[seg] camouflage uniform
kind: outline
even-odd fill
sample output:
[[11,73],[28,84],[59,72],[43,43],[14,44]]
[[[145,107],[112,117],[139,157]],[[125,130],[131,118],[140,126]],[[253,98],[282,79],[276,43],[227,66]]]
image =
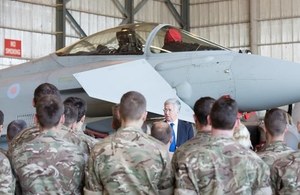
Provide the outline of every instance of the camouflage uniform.
[[209,140],[210,140],[211,136],[211,132],[198,131],[194,138],[190,139],[195,141],[192,141],[198,143],[203,143]]
[[172,168],[174,169],[176,182],[175,194],[223,194],[253,194],[254,192],[265,188],[271,191],[269,182],[270,178],[270,172],[268,166],[252,151],[243,147],[235,142],[233,138],[215,137],[211,137],[209,140],[203,143],[195,139],[192,141],[185,144],[176,151],[172,160]]
[[15,191],[15,179],[13,175],[10,163],[8,159],[4,154],[0,152],[0,194],[2,195],[6,195],[8,194],[13,195]]
[[41,132],[36,138],[22,145],[14,150],[12,154],[12,164],[17,177],[20,182],[23,194],[81,194],[82,192],[84,171],[84,155],[79,147],[65,140],[59,135],[58,131],[52,130],[46,130]]
[[8,148],[7,154],[10,159],[11,159],[11,155],[15,149],[22,145],[24,143],[26,143],[32,140],[40,134],[40,130],[39,130],[38,126],[33,126],[33,127],[25,129],[18,133],[11,141]]
[[265,163],[267,163],[270,169],[275,160],[276,160],[292,152],[293,150],[293,149],[287,146],[284,142],[280,141],[275,141],[275,142],[265,145],[264,148],[263,148],[258,152],[257,153]]
[[80,133],[71,131],[68,127],[64,126],[62,126],[61,130],[59,133],[61,137],[70,142],[80,147],[85,156],[85,159],[87,162],[88,158],[88,157],[92,148],[95,144],[97,141],[97,140],[93,138],[86,135],[86,137],[81,135]]
[[299,180],[300,176],[300,150],[293,152],[283,157],[282,157],[274,162],[272,167],[271,168],[271,181],[272,189],[274,194],[287,194],[291,195],[293,194],[297,195],[300,194],[300,184]]
[[94,145],[99,141],[94,138],[88,135],[87,135],[82,131],[77,131],[75,132],[74,132],[79,138],[83,143],[84,144],[86,145],[88,152],[89,155],[91,151],[94,146]]
[[168,151],[165,150],[165,146],[154,138],[142,132],[142,129],[128,127],[124,129],[120,129],[115,133],[104,139],[103,142],[96,144],[90,155],[88,166],[88,170],[86,173],[86,181],[85,192],[86,194],[98,192],[102,192],[106,194],[158,194],[161,192],[168,194],[173,194],[173,186],[174,178],[170,166],[170,160],[168,155]]

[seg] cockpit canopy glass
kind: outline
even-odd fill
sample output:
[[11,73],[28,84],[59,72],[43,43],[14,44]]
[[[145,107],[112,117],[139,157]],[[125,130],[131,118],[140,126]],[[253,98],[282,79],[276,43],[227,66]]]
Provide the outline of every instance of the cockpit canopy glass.
[[157,32],[149,47],[145,47],[150,34],[155,27],[159,25],[155,23],[138,23],[132,24],[124,25],[99,32],[85,38],[67,47],[61,49],[56,52],[57,56],[96,55],[141,55],[145,53],[145,48],[150,48],[150,51],[157,54],[162,53],[166,53],[190,51],[213,50],[226,50],[226,48],[198,37],[186,31],[170,26],[164,26]]
[[102,31],[87,37],[79,41],[72,45],[59,50],[55,53],[58,55],[139,55],[143,54],[143,46],[145,45],[147,38],[149,34],[158,24],[151,23],[147,23],[142,25],[136,24],[123,25],[118,27]]
[[181,29],[171,26],[166,26],[162,28],[159,31],[156,35],[151,45],[151,51],[154,53],[164,53],[181,52],[194,51],[215,50],[227,50],[227,48],[221,46],[209,41],[199,37],[191,33]]

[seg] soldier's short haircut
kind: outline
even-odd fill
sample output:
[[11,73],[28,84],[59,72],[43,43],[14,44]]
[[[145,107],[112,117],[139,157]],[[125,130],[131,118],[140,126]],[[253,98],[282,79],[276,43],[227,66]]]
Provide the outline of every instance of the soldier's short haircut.
[[12,140],[19,132],[27,128],[27,125],[25,121],[23,120],[14,120],[8,124],[7,129],[7,137],[8,141]]
[[36,105],[36,114],[38,121],[39,125],[43,128],[51,128],[57,126],[59,123],[60,119],[64,112],[64,107],[62,101],[61,103],[61,99],[56,96],[50,95],[46,95],[48,96],[44,96],[39,99]]
[[46,95],[54,95],[58,97],[58,98],[62,98],[61,97],[60,93],[56,86],[52,85],[54,84],[46,83],[44,83],[40,85],[35,89],[34,94],[34,99],[33,97],[34,105],[38,104],[37,103],[38,99]]
[[0,125],[3,125],[4,121],[4,114],[0,109]]
[[71,104],[78,108],[78,114],[77,121],[78,123],[85,114],[86,116],[87,109],[87,105],[85,101],[85,100],[82,99],[78,97],[68,97],[64,102],[64,104]]
[[179,112],[181,108],[181,104],[179,100],[175,98],[169,98],[171,99],[167,99],[164,103],[164,105],[166,105],[170,104],[174,105],[174,107],[176,110],[176,112]]
[[212,125],[213,128],[218,129],[222,129],[226,130],[229,129],[233,129],[234,126],[237,119],[238,110],[238,106],[235,100],[234,100],[229,97],[221,97],[214,103],[210,113],[210,117]]
[[67,128],[68,127],[72,124],[76,122],[77,122],[78,115],[78,111],[77,107],[73,106],[75,105],[69,104],[64,104],[64,112],[65,120],[64,124]]
[[267,132],[272,136],[278,136],[283,134],[287,126],[288,122],[287,114],[284,110],[276,108],[275,108],[268,111],[267,112],[265,116],[264,121]]
[[214,98],[210,97],[202,97],[196,101],[193,109],[196,117],[200,124],[205,125],[207,125],[208,124],[207,117],[210,113],[212,107],[216,100]]
[[136,120],[140,119],[146,110],[146,100],[144,96],[140,93],[135,91],[129,91],[123,95],[120,102],[120,106],[119,110],[121,119],[125,120]]
[[170,125],[168,123],[164,122],[160,121],[162,122],[154,122],[151,128],[151,136],[152,136],[165,144],[169,144],[168,143],[172,137],[172,131]]

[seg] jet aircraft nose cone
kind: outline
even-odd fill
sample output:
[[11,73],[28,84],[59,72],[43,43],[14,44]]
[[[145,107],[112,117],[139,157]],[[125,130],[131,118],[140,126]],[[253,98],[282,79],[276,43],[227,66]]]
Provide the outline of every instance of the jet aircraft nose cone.
[[245,111],[254,110],[262,110],[289,104],[300,101],[300,64],[288,61],[254,55],[239,54],[234,57],[231,65],[232,71],[232,77],[234,78],[236,97],[237,103],[241,105],[240,109]]

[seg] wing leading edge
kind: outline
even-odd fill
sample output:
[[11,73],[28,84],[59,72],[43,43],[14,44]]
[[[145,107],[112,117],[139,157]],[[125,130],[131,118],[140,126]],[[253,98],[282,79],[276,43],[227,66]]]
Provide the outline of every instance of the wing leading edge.
[[177,98],[181,103],[181,110],[179,116],[179,118],[186,121],[193,122],[193,110],[176,95],[176,91],[167,83],[161,75],[157,73],[151,65],[143,59],[133,61],[100,68],[74,74],[74,76],[86,92],[91,97],[115,103],[119,103],[121,96],[128,91],[137,91],[143,94],[147,101],[147,111],[162,115],[163,115],[163,107],[164,101],[170,98]]

